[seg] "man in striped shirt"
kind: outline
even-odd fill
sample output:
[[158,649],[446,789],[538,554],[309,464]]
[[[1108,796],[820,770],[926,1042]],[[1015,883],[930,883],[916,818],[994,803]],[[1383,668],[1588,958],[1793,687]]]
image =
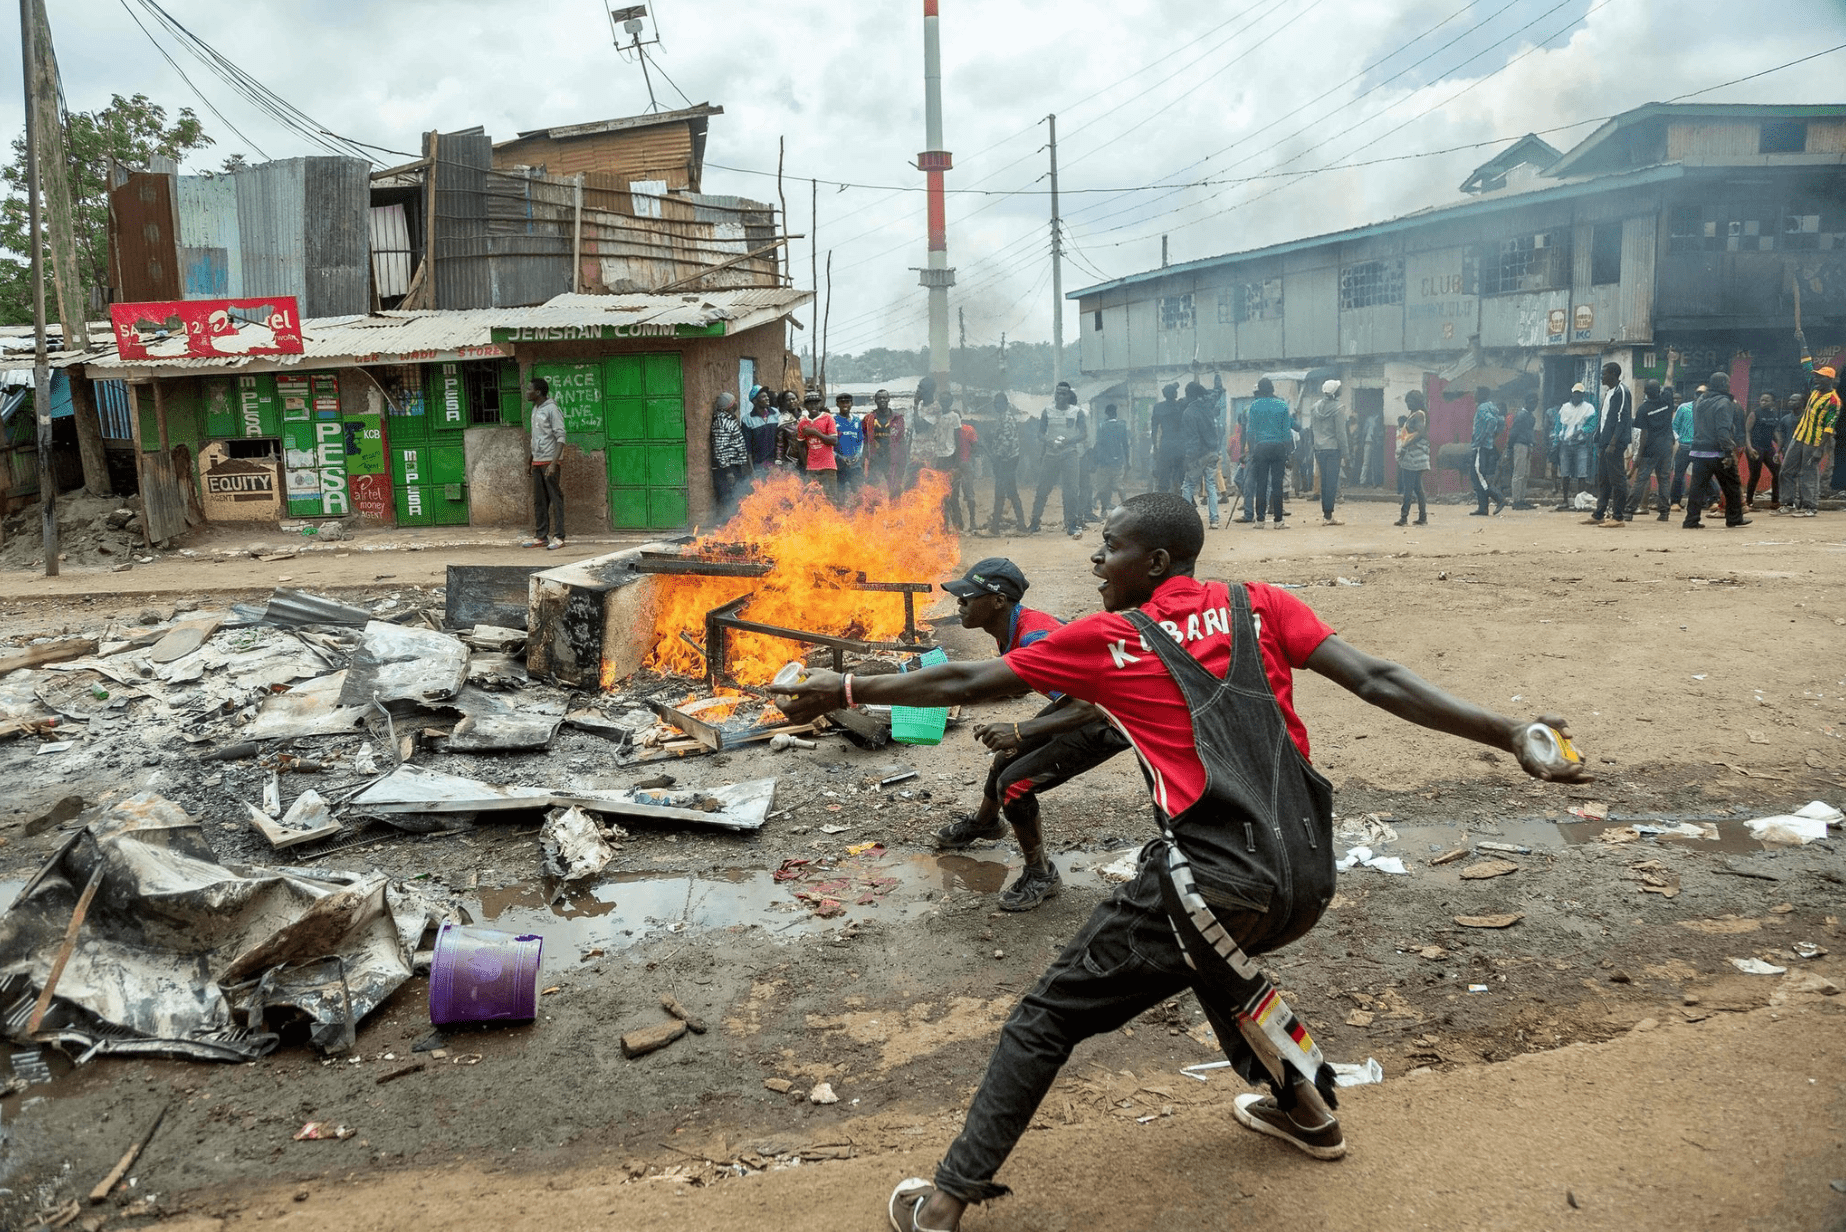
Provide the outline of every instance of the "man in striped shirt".
[[1841,400],[1836,390],[1838,372],[1830,366],[1815,367],[1805,337],[1798,331],[1796,337],[1801,349],[1803,369],[1810,374],[1814,386],[1792,433],[1784,468],[1790,477],[1786,485],[1791,493],[1790,516],[1812,517],[1817,515],[1820,473],[1831,464]]

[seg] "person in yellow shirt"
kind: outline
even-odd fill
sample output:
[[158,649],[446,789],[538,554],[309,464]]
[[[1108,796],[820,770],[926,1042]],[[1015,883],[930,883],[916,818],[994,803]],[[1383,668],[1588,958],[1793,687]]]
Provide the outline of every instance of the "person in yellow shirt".
[[1820,474],[1831,466],[1841,399],[1837,391],[1837,371],[1831,366],[1815,367],[1805,338],[1798,330],[1796,336],[1801,349],[1803,366],[1814,384],[1792,432],[1784,468],[1790,478],[1787,485],[1791,494],[1789,514],[1795,517],[1817,517]]

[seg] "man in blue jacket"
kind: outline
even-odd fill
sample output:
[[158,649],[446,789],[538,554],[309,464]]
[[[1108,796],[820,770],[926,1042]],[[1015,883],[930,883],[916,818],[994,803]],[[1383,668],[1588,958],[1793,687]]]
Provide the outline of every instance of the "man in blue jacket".
[[1254,528],[1261,529],[1267,511],[1273,508],[1274,529],[1284,529],[1283,500],[1286,468],[1294,443],[1292,417],[1287,403],[1275,396],[1273,382],[1266,377],[1259,380],[1255,388],[1256,399],[1248,409],[1246,436],[1249,442],[1249,485],[1255,495]]
[[1504,426],[1504,417],[1497,405],[1491,401],[1491,391],[1483,387],[1476,390],[1477,411],[1474,418],[1471,438],[1472,464],[1470,478],[1479,506],[1470,516],[1489,516],[1489,500],[1495,504],[1491,514],[1498,516],[1507,504],[1506,498],[1492,486],[1498,463],[1497,439]]

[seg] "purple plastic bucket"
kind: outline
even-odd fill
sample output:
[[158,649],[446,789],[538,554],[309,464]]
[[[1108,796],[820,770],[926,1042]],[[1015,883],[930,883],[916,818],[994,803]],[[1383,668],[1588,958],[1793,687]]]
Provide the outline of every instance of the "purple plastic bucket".
[[430,1017],[433,1025],[506,1020],[534,1020],[543,937],[535,934],[516,935],[494,930],[448,923],[441,926],[435,943],[430,980]]

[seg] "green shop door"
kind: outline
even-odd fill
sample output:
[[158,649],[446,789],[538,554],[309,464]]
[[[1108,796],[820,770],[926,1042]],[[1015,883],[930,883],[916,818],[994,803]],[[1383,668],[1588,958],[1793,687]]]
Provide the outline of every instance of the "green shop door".
[[674,353],[610,356],[603,361],[604,381],[603,405],[612,525],[618,529],[659,529],[684,527],[687,522],[687,491],[686,432],[681,355]]

